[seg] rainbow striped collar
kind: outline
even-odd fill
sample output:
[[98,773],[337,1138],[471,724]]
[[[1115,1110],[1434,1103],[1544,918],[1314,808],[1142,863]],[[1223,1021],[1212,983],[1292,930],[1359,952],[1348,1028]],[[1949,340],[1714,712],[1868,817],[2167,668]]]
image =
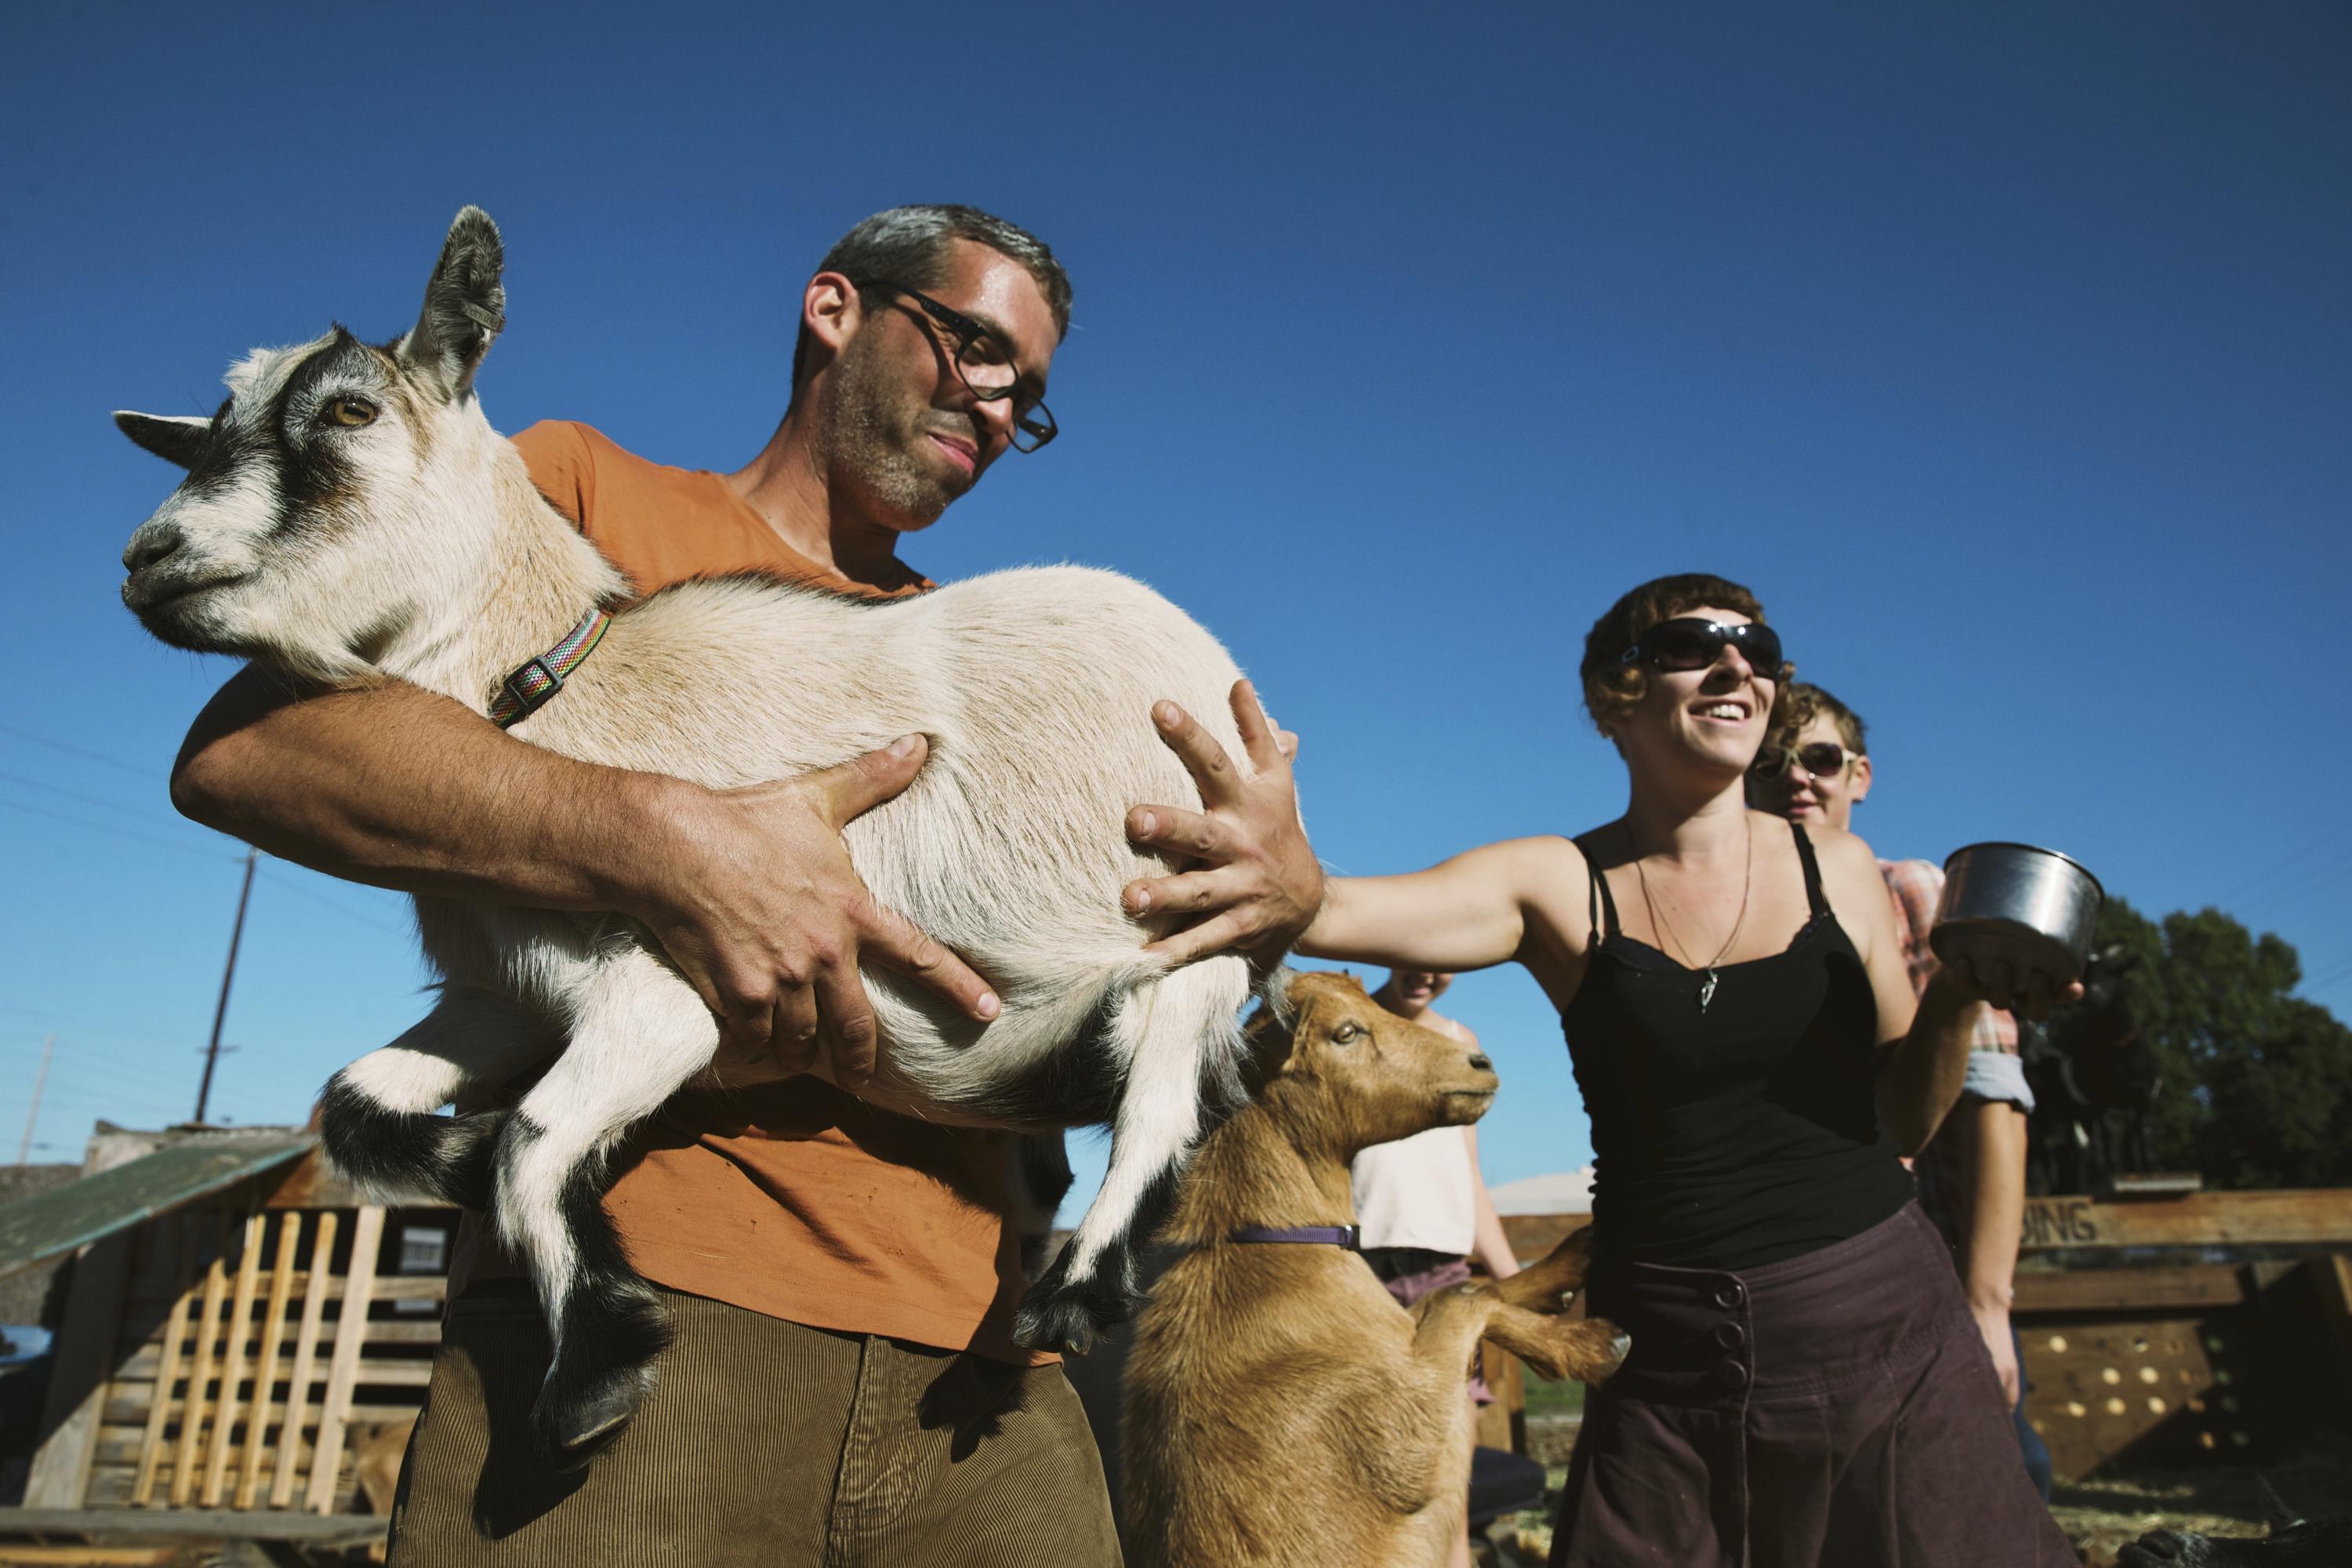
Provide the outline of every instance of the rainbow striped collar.
[[506,677],[488,713],[492,721],[504,730],[530,716],[562,689],[565,678],[576,669],[596,647],[612,618],[602,607],[591,609],[559,644],[524,663]]

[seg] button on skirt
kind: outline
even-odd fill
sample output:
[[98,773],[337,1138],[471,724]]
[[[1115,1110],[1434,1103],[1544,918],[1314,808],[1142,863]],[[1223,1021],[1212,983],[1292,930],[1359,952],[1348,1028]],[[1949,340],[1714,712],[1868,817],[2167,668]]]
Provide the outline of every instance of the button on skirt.
[[1948,1249],[1915,1204],[1847,1242],[1741,1273],[1634,1264],[1598,1267],[1588,1287],[1589,1310],[1620,1323],[1633,1340],[1628,1363],[1605,1387],[1590,1392],[1555,1538],[1552,1568],[2073,1568],[2079,1562],[2029,1479],[1990,1358],[1965,1304]]

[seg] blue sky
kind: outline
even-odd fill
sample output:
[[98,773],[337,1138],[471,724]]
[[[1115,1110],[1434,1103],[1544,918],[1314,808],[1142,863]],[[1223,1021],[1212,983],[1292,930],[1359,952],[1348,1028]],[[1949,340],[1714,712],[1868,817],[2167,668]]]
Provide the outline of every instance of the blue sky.
[[[825,245],[866,212],[906,200],[970,200],[1034,227],[1070,266],[1077,304],[1052,386],[1062,441],[1001,468],[907,553],[938,578],[1049,559],[1121,567],[1180,601],[1227,640],[1306,745],[1301,787],[1318,847],[1343,871],[1405,869],[1491,837],[1591,826],[1622,807],[1622,773],[1578,711],[1572,665],[1585,628],[1628,585],[1667,571],[1711,569],[1754,584],[1801,668],[1870,719],[1880,786],[1857,823],[1883,853],[1932,857],[1985,837],[2063,847],[2147,912],[2216,904],[2297,944],[2316,1000],[2352,1003],[2352,832],[2335,638],[2352,478],[2352,20],[2340,5],[2085,3],[2067,5],[1176,8],[898,6],[889,15],[716,7],[10,5],[0,16],[0,268],[13,371],[0,386],[0,506],[21,588],[0,635],[15,692],[0,714],[0,1140],[19,1137],[44,1034],[58,1037],[38,1142],[71,1160],[96,1116],[150,1125],[190,1111],[239,877],[235,847],[173,817],[163,778],[185,725],[227,668],[153,644],[118,605],[119,550],[173,476],[112,432],[107,411],[206,412],[233,357],[343,322],[375,338],[404,329],[449,216],[478,201],[506,229],[511,320],[481,383],[495,424],[579,417],[661,461],[731,468],[758,448],[782,405],[797,289]],[[422,1009],[400,899],[264,863],[213,1106],[237,1121],[296,1120],[331,1068],[396,1033]],[[1553,1018],[1522,974],[1465,977],[1452,1000],[1495,1051],[1507,1088],[1482,1136],[1490,1181],[1580,1165],[1590,1142]]]

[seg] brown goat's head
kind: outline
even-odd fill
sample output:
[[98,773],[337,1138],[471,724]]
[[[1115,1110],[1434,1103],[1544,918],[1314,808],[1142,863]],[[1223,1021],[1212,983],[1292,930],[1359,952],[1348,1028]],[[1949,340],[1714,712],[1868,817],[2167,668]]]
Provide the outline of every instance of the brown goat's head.
[[1474,1123],[1490,1106],[1499,1083],[1489,1061],[1474,1048],[1389,1012],[1372,1000],[1352,974],[1305,971],[1289,978],[1286,1007],[1263,1010],[1252,1022],[1251,1090],[1266,1114],[1286,1126],[1295,1142],[1348,1158],[1363,1147],[1412,1135],[1435,1126]]

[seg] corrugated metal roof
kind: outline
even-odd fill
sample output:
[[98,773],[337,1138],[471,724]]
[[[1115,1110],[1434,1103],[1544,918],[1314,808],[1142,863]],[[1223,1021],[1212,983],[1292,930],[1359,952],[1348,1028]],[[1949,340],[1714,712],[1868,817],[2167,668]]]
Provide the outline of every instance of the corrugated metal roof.
[[50,1191],[0,1206],[0,1279],[299,1157],[312,1144],[311,1136],[298,1135],[195,1137]]

